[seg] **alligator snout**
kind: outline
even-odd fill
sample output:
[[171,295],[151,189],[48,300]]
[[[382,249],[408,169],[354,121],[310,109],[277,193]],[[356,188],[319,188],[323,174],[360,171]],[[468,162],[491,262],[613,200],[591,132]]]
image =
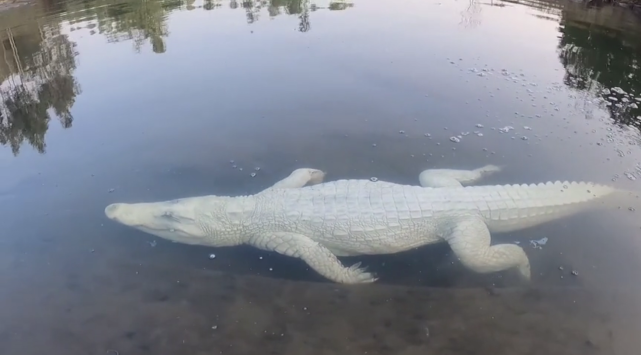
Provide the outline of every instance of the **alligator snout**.
[[118,211],[120,208],[122,204],[118,203],[114,203],[109,205],[105,208],[105,215],[110,219],[115,220],[118,218],[116,218]]

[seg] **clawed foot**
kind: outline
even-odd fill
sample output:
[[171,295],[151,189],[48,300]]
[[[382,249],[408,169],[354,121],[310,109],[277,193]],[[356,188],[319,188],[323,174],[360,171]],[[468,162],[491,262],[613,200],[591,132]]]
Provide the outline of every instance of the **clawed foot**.
[[490,164],[488,165],[487,165],[477,169],[476,170],[483,175],[487,175],[493,173],[498,172],[502,170],[502,167],[500,166]]
[[360,268],[361,262],[359,262],[347,268],[346,267],[347,274],[344,280],[342,280],[342,283],[350,284],[365,283],[371,283],[377,281],[378,279],[374,273],[367,272],[367,267]]
[[307,184],[309,185],[313,185],[322,183],[324,179],[326,173],[320,170],[316,169],[307,169],[310,176],[309,180]]

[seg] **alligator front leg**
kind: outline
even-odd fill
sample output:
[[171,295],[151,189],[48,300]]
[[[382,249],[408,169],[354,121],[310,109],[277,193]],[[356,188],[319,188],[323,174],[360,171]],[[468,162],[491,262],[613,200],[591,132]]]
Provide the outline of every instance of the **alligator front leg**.
[[300,234],[284,232],[277,232],[264,234],[251,238],[248,244],[260,249],[270,251],[274,251],[284,255],[299,258],[306,262],[311,268],[324,277],[335,282],[348,284],[365,283],[375,282],[378,278],[372,273],[366,272],[366,268],[360,268],[360,262],[350,267],[345,267],[330,250],[306,236]]
[[311,185],[317,184],[322,182],[325,174],[324,172],[318,169],[306,168],[300,168],[295,170],[287,177],[279,181],[269,188],[300,188],[308,184]]
[[420,185],[424,187],[462,187],[462,184],[471,184],[492,173],[500,171],[500,167],[493,165],[487,165],[480,168],[472,170],[440,169],[428,169],[423,171],[419,176]]
[[489,230],[484,221],[479,216],[471,216],[467,217],[461,217],[452,227],[450,233],[446,233],[443,237],[449,244],[455,254],[466,267],[478,273],[487,273],[500,271],[515,267],[526,280],[530,281],[530,265],[529,260],[523,249],[519,246],[512,244],[501,244],[490,246],[491,238]]

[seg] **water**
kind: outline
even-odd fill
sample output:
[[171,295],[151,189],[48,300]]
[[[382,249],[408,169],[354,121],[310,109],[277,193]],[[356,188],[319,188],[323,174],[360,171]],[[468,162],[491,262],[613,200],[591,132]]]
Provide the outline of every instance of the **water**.
[[641,124],[639,65],[641,28],[631,11],[620,8],[587,9],[583,4],[528,1],[361,1],[349,2],[125,1],[2,3],[0,13],[2,114],[0,162],[0,354],[245,354],[258,351],[276,354],[427,354],[631,354],[640,346],[639,208],[584,214],[521,232],[493,236],[493,242],[520,242],[531,259],[534,277],[530,285],[522,285],[512,271],[481,276],[467,271],[443,244],[395,255],[345,258],[346,265],[361,261],[381,277],[373,286],[349,287],[328,283],[299,261],[247,247],[216,249],[171,243],[112,223],[103,216],[108,203],[159,200],[206,194],[237,195],[257,192],[302,166],[327,170],[327,179],[371,177],[416,185],[419,172],[429,167],[474,168],[491,163],[505,166],[504,171],[483,181],[490,184],[529,183],[552,180],[591,180],[638,191],[641,178],[640,128]]

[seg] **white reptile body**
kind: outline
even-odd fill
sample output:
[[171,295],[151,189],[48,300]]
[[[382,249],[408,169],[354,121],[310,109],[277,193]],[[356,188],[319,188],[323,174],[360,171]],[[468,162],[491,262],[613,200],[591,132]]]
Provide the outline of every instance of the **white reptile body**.
[[443,236],[448,233],[459,218],[474,215],[481,217],[491,232],[508,232],[530,227],[572,214],[588,207],[587,202],[610,193],[613,189],[606,186],[584,183],[559,182],[533,185],[510,185],[434,188],[364,180],[339,180],[297,189],[273,189],[248,197],[246,215],[247,232],[251,235],[261,235],[260,231],[291,232],[305,235],[327,247],[339,256],[370,254],[388,254],[400,252],[424,245],[444,241]]
[[507,232],[531,227],[594,207],[603,206],[601,199],[619,190],[608,186],[585,182],[552,182],[528,185],[464,186],[500,169],[489,165],[475,170],[427,169],[419,177],[421,186],[404,185],[389,182],[362,180],[340,180],[321,183],[325,173],[316,169],[298,169],[271,187],[253,195],[232,197],[212,195],[149,203],[118,203],[107,206],[105,212],[109,219],[173,241],[218,247],[246,244],[262,249],[302,259],[313,269],[330,280],[343,283],[373,282],[378,278],[357,265],[344,267],[337,257],[370,254],[391,254],[438,242],[447,242],[461,262],[473,271],[485,273],[515,268],[527,279],[531,278],[529,260],[522,247],[514,244],[491,245],[491,232]]

